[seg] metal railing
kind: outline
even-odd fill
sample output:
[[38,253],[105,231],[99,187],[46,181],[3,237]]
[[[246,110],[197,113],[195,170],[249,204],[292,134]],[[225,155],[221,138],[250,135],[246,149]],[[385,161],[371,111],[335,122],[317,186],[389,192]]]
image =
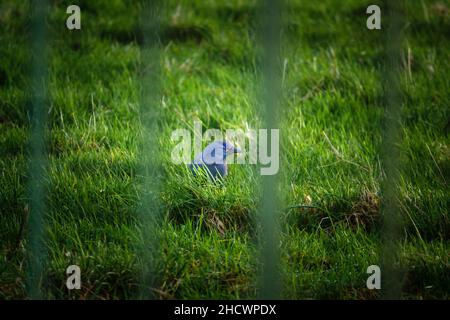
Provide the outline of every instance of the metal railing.
[[[142,287],[139,294],[139,298],[147,298],[152,296],[150,289],[155,280],[155,254],[158,250],[157,229],[160,217],[160,200],[157,196],[159,185],[159,165],[156,161],[159,150],[157,119],[159,115],[159,50],[158,33],[160,29],[160,12],[162,5],[159,1],[149,1],[144,8],[144,17],[141,24],[144,42],[141,52],[141,61],[145,70],[141,84],[141,119],[143,143],[140,155],[140,175],[143,179],[143,192],[138,212],[142,227],[141,232],[142,247],[139,249]],[[47,45],[46,19],[48,8],[47,0],[33,0],[32,5],[32,31],[31,38],[32,64],[32,87],[33,109],[31,121],[29,180],[28,190],[30,199],[29,233],[28,238],[27,295],[33,299],[43,298],[41,288],[46,256],[43,239],[46,191],[45,187],[47,159],[45,144],[46,139],[47,67],[46,51]],[[386,71],[384,80],[387,105],[385,113],[385,132],[382,150],[382,157],[385,177],[382,188],[383,196],[382,212],[384,221],[382,251],[382,269],[384,277],[384,298],[399,298],[401,293],[401,283],[396,267],[398,260],[399,238],[401,223],[398,201],[398,186],[400,162],[399,155],[401,107],[402,101],[399,81],[401,44],[402,36],[400,11],[402,3],[390,0],[390,23],[386,35]],[[262,199],[260,205],[260,220],[262,228],[260,239],[260,260],[262,269],[258,284],[260,297],[273,299],[282,297],[279,251],[280,234],[278,223],[279,201],[277,193],[279,181],[276,175],[262,177]],[[281,1],[264,0],[261,4],[261,41],[264,51],[263,60],[262,99],[263,103],[260,112],[266,129],[275,129],[279,125],[280,101],[281,88],[278,73],[281,21]]]

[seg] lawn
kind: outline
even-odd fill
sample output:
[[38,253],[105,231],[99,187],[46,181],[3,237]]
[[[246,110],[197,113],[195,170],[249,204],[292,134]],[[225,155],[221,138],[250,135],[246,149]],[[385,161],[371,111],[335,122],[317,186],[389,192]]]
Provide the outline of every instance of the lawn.
[[[41,288],[45,299],[128,299],[137,297],[141,287],[143,215],[150,214],[141,203],[149,187],[157,193],[160,221],[154,235],[159,245],[149,250],[154,278],[149,296],[164,299],[250,299],[259,296],[258,275],[261,269],[258,240],[261,195],[259,170],[253,165],[232,165],[224,183],[219,185],[192,178],[181,165],[173,164],[170,156],[174,144],[170,134],[177,129],[193,129],[194,121],[201,121],[203,128],[230,129],[260,128],[260,108],[262,64],[258,33],[259,13],[256,1],[168,1],[163,11],[158,56],[159,74],[157,135],[151,138],[158,149],[158,185],[144,179],[142,153],[146,138],[141,117],[142,75],[148,63],[141,57],[146,36],[140,30],[141,5],[135,0],[76,1],[81,8],[82,30],[70,31],[65,27],[67,1],[54,0],[50,1],[48,74],[46,200],[44,240],[45,246],[45,271]],[[374,1],[286,1],[283,10],[280,59],[280,169],[278,174],[280,202],[280,272],[284,299],[377,299],[383,292],[366,288],[367,266],[380,264],[383,223],[381,216],[383,167],[380,155],[383,140],[385,96],[383,85],[386,30],[367,30],[365,9]],[[450,187],[450,76],[450,5],[448,1],[407,1],[400,79],[402,95],[399,193],[400,212],[402,219],[397,269],[401,270],[402,299],[449,299],[450,287]],[[30,6],[28,1],[2,0],[0,8],[0,299],[26,299],[27,237],[30,196],[27,192],[31,106],[30,80],[31,60],[29,37]],[[69,291],[66,287],[66,268],[74,263],[82,269],[82,289]]]

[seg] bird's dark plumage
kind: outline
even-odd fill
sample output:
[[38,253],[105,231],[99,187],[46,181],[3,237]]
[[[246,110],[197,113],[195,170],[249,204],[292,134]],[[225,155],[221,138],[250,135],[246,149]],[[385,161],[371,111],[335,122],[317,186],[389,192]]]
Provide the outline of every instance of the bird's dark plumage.
[[241,153],[240,149],[227,141],[215,141],[207,146],[202,153],[197,155],[192,163],[188,165],[188,166],[195,175],[198,170],[205,170],[209,177],[213,179],[220,179],[226,176],[228,172],[227,168],[226,157],[231,154],[236,153]]

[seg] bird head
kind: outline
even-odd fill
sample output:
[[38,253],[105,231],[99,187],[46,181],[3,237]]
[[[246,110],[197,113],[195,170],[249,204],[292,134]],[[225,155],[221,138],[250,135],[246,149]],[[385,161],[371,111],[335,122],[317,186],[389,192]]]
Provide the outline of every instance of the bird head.
[[194,161],[196,163],[202,162],[208,164],[224,164],[227,156],[231,154],[237,153],[241,153],[241,149],[239,147],[235,146],[230,142],[225,140],[223,141],[218,140],[220,141],[215,141],[211,143],[203,150],[202,154],[197,156]]
[[228,155],[236,153],[240,153],[242,152],[240,148],[236,146],[234,146],[231,142],[224,140],[226,141],[222,141],[222,145],[224,150],[225,150],[225,157]]

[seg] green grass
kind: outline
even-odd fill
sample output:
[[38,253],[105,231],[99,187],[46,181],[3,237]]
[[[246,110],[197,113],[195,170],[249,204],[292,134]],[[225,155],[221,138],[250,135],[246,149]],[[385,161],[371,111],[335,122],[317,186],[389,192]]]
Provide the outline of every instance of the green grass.
[[[382,86],[384,31],[367,31],[365,8],[373,2],[328,0],[320,2],[288,1],[285,7],[282,36],[282,86],[280,192],[283,208],[309,202],[318,209],[295,208],[281,211],[281,266],[284,298],[374,299],[382,294],[366,289],[367,266],[380,263],[381,218],[380,213],[382,172],[379,155],[382,141],[384,96]],[[105,299],[136,297],[141,265],[138,254],[140,221],[137,213],[143,189],[139,155],[142,138],[139,116],[139,88],[143,65],[140,54],[143,36],[139,29],[140,7],[133,1],[79,1],[82,13],[82,30],[70,32],[65,28],[66,10],[71,1],[51,1],[50,21],[49,96],[47,207],[45,237],[47,256],[43,295],[48,298]],[[161,76],[161,116],[158,121],[162,184],[160,188],[162,219],[157,236],[162,240],[157,252],[150,253],[155,259],[157,286],[151,290],[156,298],[250,298],[258,296],[257,279],[259,271],[257,233],[260,176],[252,165],[234,166],[222,187],[194,179],[170,160],[172,130],[192,127],[195,119],[202,121],[204,128],[232,129],[259,128],[258,112],[261,68],[257,43],[258,13],[255,1],[230,1],[170,1],[165,12],[160,54]],[[450,3],[433,1],[408,1],[401,79],[403,93],[400,198],[403,221],[399,268],[403,270],[403,298],[448,299],[450,290],[449,218],[450,146],[448,123],[450,116],[450,41],[447,35],[450,27]],[[29,87],[31,62],[27,35],[30,10],[28,3],[9,0],[0,3],[0,225],[0,299],[25,298],[26,250],[26,219],[29,201],[26,191],[31,99]],[[65,269],[75,263],[82,269],[82,290],[67,291]]]

